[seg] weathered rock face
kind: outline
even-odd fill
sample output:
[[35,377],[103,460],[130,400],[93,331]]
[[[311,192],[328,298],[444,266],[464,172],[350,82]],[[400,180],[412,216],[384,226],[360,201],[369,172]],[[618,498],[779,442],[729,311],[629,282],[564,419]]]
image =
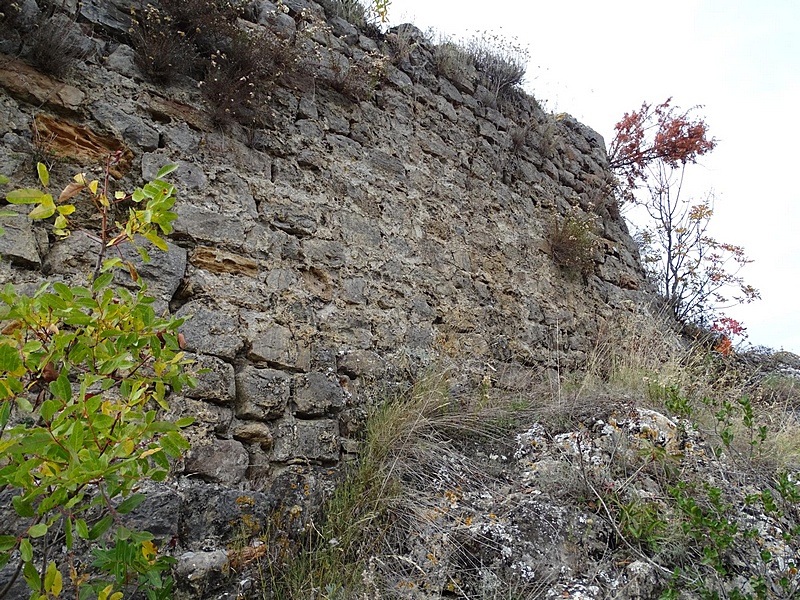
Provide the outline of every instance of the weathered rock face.
[[[415,40],[409,54],[390,64],[368,100],[356,101],[309,78],[273,89],[263,130],[219,132],[210,126],[195,81],[164,90],[143,81],[129,48],[113,38],[123,34],[131,2],[88,2],[80,19],[98,48],[59,82],[6,55],[0,62],[0,169],[17,186],[34,185],[35,157],[50,156],[56,186],[80,170],[97,169],[96,156],[122,151],[119,175],[127,188],[144,183],[168,162],[181,166],[171,177],[179,190],[178,221],[167,252],[139,270],[162,307],[189,319],[183,328],[188,348],[209,371],[200,377],[200,387],[174,400],[174,413],[203,415],[192,437],[197,446],[185,463],[186,475],[217,486],[268,490],[289,473],[313,487],[349,447],[372,391],[386,389],[441,360],[459,359],[465,384],[489,363],[534,369],[579,367],[603,323],[647,298],[636,250],[608,192],[610,179],[603,138],[567,115],[547,116],[529,96],[497,102],[471,73],[459,73],[452,81],[433,72],[430,45],[409,25],[399,33]],[[46,225],[5,219],[0,278],[26,284],[51,279],[75,281],[91,270],[91,243],[78,234],[63,241],[48,240]],[[548,254],[547,235],[554,223],[568,214],[595,219],[599,242],[590,273],[563,273]],[[320,56],[319,74],[335,64],[351,64],[378,45],[340,19],[332,25],[343,37],[313,34],[308,41]],[[253,22],[288,36],[301,21],[282,14],[270,19],[271,3],[260,2],[249,12]],[[200,534],[178,541],[184,551],[206,551]],[[290,9],[318,19],[326,11],[311,1]]]

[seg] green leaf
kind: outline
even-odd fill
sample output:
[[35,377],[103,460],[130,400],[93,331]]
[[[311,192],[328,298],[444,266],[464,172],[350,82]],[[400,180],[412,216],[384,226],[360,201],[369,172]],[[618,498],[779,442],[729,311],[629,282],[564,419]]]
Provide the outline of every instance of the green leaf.
[[35,511],[31,503],[31,502],[23,500],[22,496],[14,496],[12,499],[12,504],[14,508],[18,515],[25,518],[31,518],[35,516]]
[[40,575],[33,562],[33,561],[24,563],[23,576],[30,589],[36,592],[41,592],[41,580]]
[[110,284],[113,279],[114,273],[108,272],[97,277],[92,283],[92,291],[97,292],[105,288]]
[[89,532],[88,527],[84,519],[77,519],[75,522],[75,528],[77,533],[80,538],[85,539],[89,539]]
[[165,241],[161,238],[153,231],[149,231],[147,232],[143,232],[143,236],[155,246],[159,249],[166,252],[168,251],[168,247]]
[[89,530],[88,535],[88,539],[93,540],[97,539],[102,535],[109,529],[113,522],[112,515],[107,515],[101,519]]
[[71,550],[73,545],[73,529],[72,520],[69,516],[65,516],[65,542],[68,550]]
[[33,551],[32,546],[28,538],[24,538],[20,543],[20,552],[23,562],[30,562],[33,557]]
[[71,399],[72,391],[70,383],[65,370],[63,371],[55,381],[50,382],[49,387],[52,394],[66,403]]
[[134,509],[146,499],[146,496],[143,494],[133,494],[122,502],[116,509],[117,512],[121,514],[126,514],[130,512]]
[[165,176],[173,172],[178,168],[178,164],[169,164],[162,167],[158,172],[155,179],[161,179]]
[[6,552],[11,549],[15,547],[17,543],[17,539],[15,536],[7,535],[0,535],[0,552]]
[[40,204],[42,197],[46,195],[40,190],[27,188],[12,191],[7,194],[6,199],[13,204]]
[[42,186],[47,187],[49,184],[49,175],[47,167],[43,163],[39,162],[37,165],[37,170],[38,176]]
[[9,344],[0,344],[0,371],[2,371],[13,374],[22,374],[18,372],[23,367],[18,351]]
[[6,184],[9,182],[9,178],[5,176],[1,175],[0,176],[0,184]]
[[14,217],[21,216],[17,212],[10,210],[4,209],[0,209],[0,217]]
[[[11,402],[2,402],[0,405],[0,429],[3,429],[6,425],[10,416],[11,406]],[[0,391],[0,398],[4,397],[3,396],[2,391]]]
[[43,536],[48,532],[48,527],[46,523],[39,523],[32,526],[28,531],[28,535],[32,538],[38,538]]
[[184,418],[178,419],[175,423],[178,427],[183,428],[188,426],[194,423],[196,418],[192,417],[186,417]]
[[45,591],[50,593],[54,597],[58,598],[63,588],[63,580],[60,571],[58,570],[54,561],[49,562],[45,575]]
[[41,203],[36,206],[28,215],[30,219],[45,219],[51,217],[56,211],[56,207],[51,195],[45,194],[40,198]]
[[53,287],[54,291],[63,299],[68,302],[73,300],[74,296],[72,291],[70,287],[64,284],[59,282],[54,282]]
[[102,267],[102,272],[105,272],[123,264],[122,258],[118,257],[114,257],[104,261]]

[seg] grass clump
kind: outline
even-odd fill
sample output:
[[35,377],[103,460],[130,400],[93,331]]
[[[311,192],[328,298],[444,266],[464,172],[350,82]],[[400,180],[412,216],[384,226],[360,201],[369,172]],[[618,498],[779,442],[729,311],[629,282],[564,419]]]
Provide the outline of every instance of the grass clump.
[[82,46],[82,34],[76,23],[77,15],[71,16],[52,8],[41,14],[33,31],[30,36],[29,46],[26,51],[28,59],[39,70],[49,75],[56,76],[62,76],[68,72],[76,62],[84,56],[85,52]]
[[466,43],[465,50],[475,67],[481,75],[484,85],[498,98],[508,93],[516,87],[521,85],[524,79],[529,58],[528,51],[515,41],[506,39],[500,35],[485,33],[475,36]]
[[342,597],[353,597],[364,588],[362,573],[366,568],[369,557],[380,554],[385,548],[392,518],[392,508],[402,493],[403,456],[416,442],[418,436],[429,424],[429,419],[445,409],[448,403],[439,378],[433,377],[419,383],[403,397],[387,401],[374,408],[369,415],[358,459],[325,506],[323,522],[313,527],[308,535],[305,551],[290,563],[287,570],[276,575],[278,598],[310,598],[338,591]]
[[135,53],[135,62],[146,78],[155,83],[164,85],[172,82],[181,74],[189,73],[193,66],[193,59],[196,58],[193,46],[188,40],[185,31],[175,30],[171,27],[172,18],[158,9],[148,4],[140,14],[134,14],[132,18],[131,38]]

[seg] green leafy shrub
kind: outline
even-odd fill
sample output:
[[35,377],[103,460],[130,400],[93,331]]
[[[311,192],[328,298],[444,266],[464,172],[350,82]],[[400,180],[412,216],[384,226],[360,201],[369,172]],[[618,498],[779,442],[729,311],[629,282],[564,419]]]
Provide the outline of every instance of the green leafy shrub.
[[[159,552],[150,533],[130,531],[123,518],[146,498],[137,490],[144,481],[163,481],[169,473],[169,458],[177,458],[189,447],[179,430],[193,421],[186,418],[173,423],[158,420],[158,409],[166,410],[168,393],[196,383],[187,371],[179,319],[157,316],[143,282],[136,293],[111,287],[115,269],[125,266],[120,255],[101,262],[101,250],[95,275],[85,286],[68,286],[60,282],[46,283],[29,297],[7,283],[0,294],[0,488],[9,493],[16,520],[0,537],[0,568],[16,558],[34,599],[63,598],[66,575],[74,598],[120,599],[142,592],[151,600],[171,597],[172,581],[166,573],[175,560]],[[99,215],[100,230],[89,234],[100,240],[99,248],[116,248],[140,234],[160,248],[167,248],[159,233],[170,233],[175,188],[161,179],[176,167],[163,167],[155,180],[129,195],[108,190],[109,171],[113,163],[109,158],[104,186],[79,174],[55,200],[47,191],[50,176],[44,164],[37,167],[43,189],[17,189],[6,196],[11,203],[34,205],[29,218],[46,219],[55,215],[54,232],[61,237],[70,233],[75,205],[67,203],[81,194],[88,194]],[[132,202],[127,221],[112,225],[107,214],[113,203]],[[91,551],[95,558],[90,567],[79,562],[76,553]],[[130,273],[138,280],[135,269],[129,264]],[[55,554],[63,545],[68,552]]]

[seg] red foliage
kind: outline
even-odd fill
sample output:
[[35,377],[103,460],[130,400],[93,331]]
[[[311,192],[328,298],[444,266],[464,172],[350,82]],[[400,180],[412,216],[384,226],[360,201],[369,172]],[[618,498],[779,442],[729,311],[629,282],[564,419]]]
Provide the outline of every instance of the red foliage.
[[723,336],[721,340],[715,345],[714,350],[722,355],[722,356],[727,357],[733,354],[733,345],[731,340],[727,336]]
[[747,337],[746,328],[737,320],[727,317],[720,317],[712,323],[711,330],[721,334],[721,337],[714,347],[715,351],[719,352],[722,356],[727,357],[734,353],[734,348],[731,338],[734,336]]
[[615,126],[616,134],[609,148],[609,158],[610,168],[619,171],[631,189],[635,186],[636,181],[646,177],[645,168],[652,162],[659,159],[672,168],[691,163],[697,163],[697,158],[713,150],[717,143],[716,138],[708,138],[708,127],[703,119],[692,120],[690,114],[697,106],[683,112],[676,107],[670,106],[672,98],[668,98],[665,102],[654,107],[645,102],[639,110],[626,113]]

